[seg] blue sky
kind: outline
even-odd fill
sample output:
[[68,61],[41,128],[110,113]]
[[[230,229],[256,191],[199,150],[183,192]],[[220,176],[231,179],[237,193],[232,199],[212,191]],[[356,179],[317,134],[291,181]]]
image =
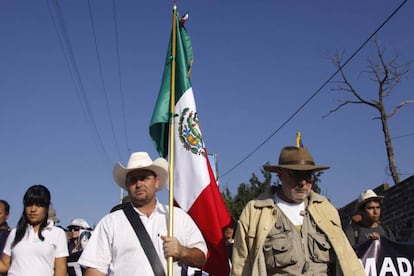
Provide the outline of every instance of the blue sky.
[[[53,206],[65,227],[73,217],[83,217],[93,226],[120,200],[120,190],[112,179],[112,167],[117,160],[125,165],[131,151],[148,151],[153,158],[158,157],[150,139],[148,128],[160,84],[171,27],[172,2],[119,0],[115,2],[116,25],[112,0],[84,0],[42,1],[0,1],[0,89],[2,97],[0,104],[0,169],[1,196],[11,204],[10,224],[14,227],[22,211],[22,197],[28,186],[41,183],[51,189]],[[186,25],[192,39],[194,54],[192,81],[204,139],[209,152],[217,154],[221,188],[228,186],[234,195],[239,184],[248,181],[254,172],[261,177],[260,169],[267,161],[276,164],[281,147],[294,144],[297,130],[318,164],[332,166],[323,176],[320,186],[336,207],[341,207],[357,197],[362,190],[376,187],[385,182],[392,184],[387,168],[387,159],[380,122],[372,119],[378,115],[366,106],[348,106],[326,118],[321,117],[335,107],[344,95],[332,92],[333,85],[325,86],[285,127],[279,128],[336,70],[329,58],[339,49],[347,59],[403,1],[282,1],[272,0],[250,1],[197,1],[183,0],[177,2],[179,13],[191,12]],[[414,4],[410,1],[377,33],[388,58],[398,54],[401,62],[413,60],[414,37],[412,33]],[[402,109],[388,121],[394,144],[395,158],[402,180],[414,174],[413,155],[413,127],[414,107],[413,103]],[[367,69],[367,58],[376,54],[373,45],[368,43],[345,68],[349,78],[364,97],[375,98],[375,86],[362,71]],[[387,107],[391,108],[403,100],[414,99],[412,70],[387,101]],[[238,167],[231,169],[267,139],[265,143]],[[166,204],[167,197],[164,191],[159,199]]]

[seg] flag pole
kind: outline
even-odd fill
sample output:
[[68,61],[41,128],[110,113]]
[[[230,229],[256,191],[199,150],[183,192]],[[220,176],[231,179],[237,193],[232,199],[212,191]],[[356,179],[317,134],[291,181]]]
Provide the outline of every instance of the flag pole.
[[[175,119],[175,81],[176,59],[176,19],[177,17],[176,12],[177,8],[175,2],[173,6],[172,23],[172,28],[171,51],[171,66],[170,101],[169,136],[169,154],[170,158],[169,167],[169,218],[168,233],[168,237],[173,237],[173,233],[174,203],[174,142],[175,133],[174,135],[175,127],[174,121]],[[172,276],[173,274],[173,257],[168,257],[167,262],[167,275]]]

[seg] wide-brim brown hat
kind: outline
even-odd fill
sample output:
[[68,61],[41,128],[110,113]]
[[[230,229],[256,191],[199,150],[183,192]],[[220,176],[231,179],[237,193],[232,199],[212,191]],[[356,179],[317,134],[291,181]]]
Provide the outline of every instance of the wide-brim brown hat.
[[126,177],[129,172],[136,170],[143,169],[152,171],[159,177],[160,181],[158,191],[164,188],[168,181],[168,162],[163,158],[157,158],[154,162],[146,152],[136,152],[131,154],[127,166],[125,167],[121,164],[119,162],[114,165],[113,172],[113,176],[116,183],[122,188],[126,190]]
[[298,171],[319,171],[331,168],[328,166],[322,166],[316,165],[312,157],[308,151],[306,147],[287,146],[282,149],[279,158],[279,165],[264,165],[264,170],[271,172],[277,172],[281,169],[286,169]]

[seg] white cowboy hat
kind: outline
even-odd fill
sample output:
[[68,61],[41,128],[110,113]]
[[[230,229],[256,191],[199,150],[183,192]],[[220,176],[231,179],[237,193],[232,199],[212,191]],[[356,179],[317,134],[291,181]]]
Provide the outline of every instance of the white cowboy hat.
[[365,202],[375,200],[379,200],[382,204],[382,200],[385,198],[382,196],[378,196],[373,190],[369,189],[365,191],[364,191],[359,195],[355,208],[356,209],[358,210]]
[[116,183],[122,188],[126,190],[126,175],[130,172],[135,170],[142,169],[153,171],[160,179],[160,183],[158,191],[164,188],[168,181],[168,162],[163,158],[157,158],[154,162],[146,152],[135,152],[131,154],[128,162],[127,167],[122,166],[118,161],[114,166],[113,171],[113,176]]

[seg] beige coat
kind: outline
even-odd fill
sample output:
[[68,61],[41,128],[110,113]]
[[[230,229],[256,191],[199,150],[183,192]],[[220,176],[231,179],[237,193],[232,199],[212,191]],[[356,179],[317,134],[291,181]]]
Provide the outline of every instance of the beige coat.
[[[272,194],[269,191],[255,200],[250,201],[243,210],[239,220],[235,235],[235,242],[233,247],[232,268],[231,276],[267,276],[263,250],[263,246],[266,236],[275,224],[276,214],[280,210],[275,207]],[[324,197],[316,193],[312,192],[309,199],[309,203],[307,210],[317,225],[327,236],[337,256],[337,271],[336,275],[348,275],[365,276],[365,272],[354,251],[350,245],[342,229],[339,216],[336,208]]]

